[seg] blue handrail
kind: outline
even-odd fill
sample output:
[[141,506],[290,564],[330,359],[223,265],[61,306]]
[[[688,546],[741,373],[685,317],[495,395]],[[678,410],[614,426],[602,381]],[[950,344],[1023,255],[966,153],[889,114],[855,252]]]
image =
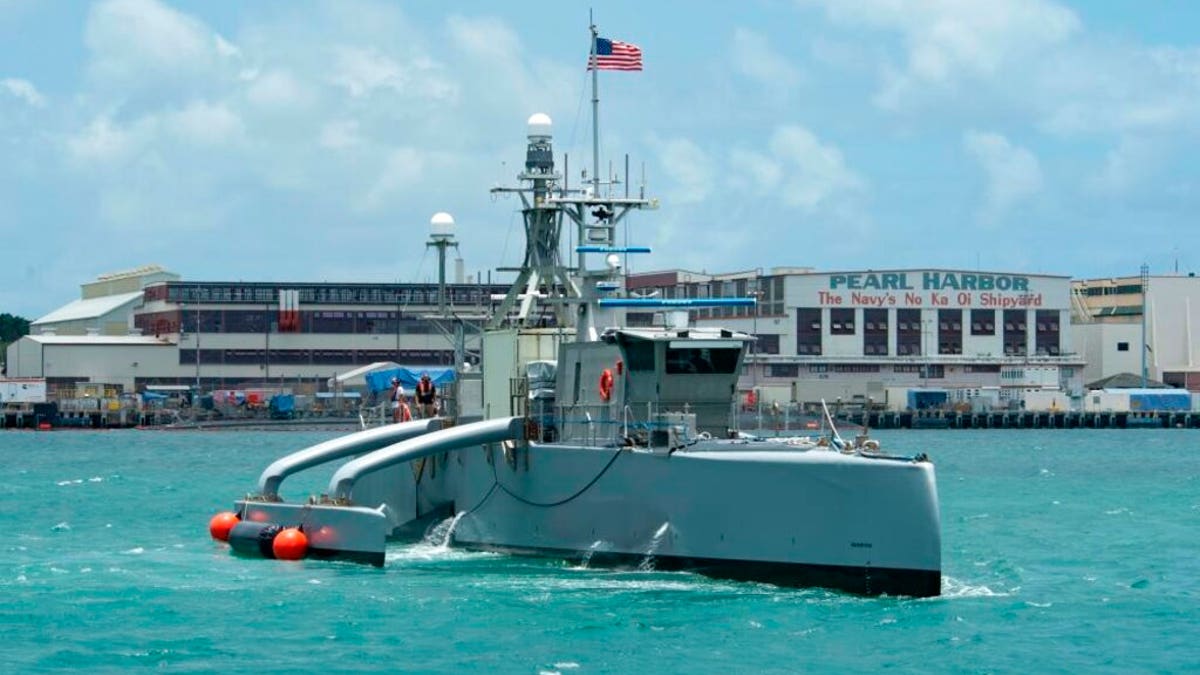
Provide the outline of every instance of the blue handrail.
[[575,249],[575,253],[651,253],[651,248],[647,246],[626,246],[622,247],[618,246],[590,245],[578,245]]
[[603,298],[598,301],[601,307],[633,307],[642,308],[665,307],[711,307],[734,306],[754,306],[757,302],[757,297],[748,297],[744,298],[705,298],[683,299],[635,298]]

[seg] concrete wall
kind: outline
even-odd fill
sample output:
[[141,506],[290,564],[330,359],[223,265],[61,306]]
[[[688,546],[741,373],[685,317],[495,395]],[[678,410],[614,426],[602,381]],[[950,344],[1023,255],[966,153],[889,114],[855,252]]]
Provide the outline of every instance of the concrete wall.
[[[1073,325],[1072,350],[1082,355],[1086,362],[1083,377],[1084,382],[1091,382],[1124,372],[1137,374],[1141,373],[1141,324],[1090,323]],[[1128,351],[1120,351],[1118,347],[1120,343],[1127,343]],[[1157,378],[1155,371],[1151,368],[1150,377]]]

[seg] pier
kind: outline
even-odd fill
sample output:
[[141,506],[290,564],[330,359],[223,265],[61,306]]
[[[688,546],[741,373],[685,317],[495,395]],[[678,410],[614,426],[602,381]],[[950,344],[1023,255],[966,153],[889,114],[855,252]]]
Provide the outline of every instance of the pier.
[[994,412],[917,411],[913,412],[891,412],[851,413],[844,416],[850,422],[876,429],[1083,429],[1182,428],[1200,428],[1200,413],[1163,411],[1135,412],[998,411]]

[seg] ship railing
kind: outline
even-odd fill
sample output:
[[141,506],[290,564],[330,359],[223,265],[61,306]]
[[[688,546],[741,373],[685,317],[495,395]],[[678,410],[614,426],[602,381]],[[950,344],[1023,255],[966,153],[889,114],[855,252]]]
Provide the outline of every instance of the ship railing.
[[610,447],[618,445],[640,446],[649,444],[653,432],[667,430],[679,423],[666,420],[666,413],[686,413],[695,411],[686,404],[677,405],[646,402],[621,405],[613,403],[557,405],[549,415],[534,415],[530,418],[536,425],[542,440],[560,441],[595,447]]

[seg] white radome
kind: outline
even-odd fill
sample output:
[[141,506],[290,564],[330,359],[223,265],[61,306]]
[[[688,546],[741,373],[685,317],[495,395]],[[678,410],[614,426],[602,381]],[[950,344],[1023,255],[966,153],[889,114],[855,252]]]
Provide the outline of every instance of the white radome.
[[527,124],[528,126],[528,135],[530,138],[537,137],[550,137],[552,134],[552,121],[549,115],[542,113],[535,113],[529,117]]
[[431,230],[431,234],[436,237],[449,237],[453,236],[455,222],[453,217],[449,213],[443,212],[438,212],[433,215],[430,220]]

